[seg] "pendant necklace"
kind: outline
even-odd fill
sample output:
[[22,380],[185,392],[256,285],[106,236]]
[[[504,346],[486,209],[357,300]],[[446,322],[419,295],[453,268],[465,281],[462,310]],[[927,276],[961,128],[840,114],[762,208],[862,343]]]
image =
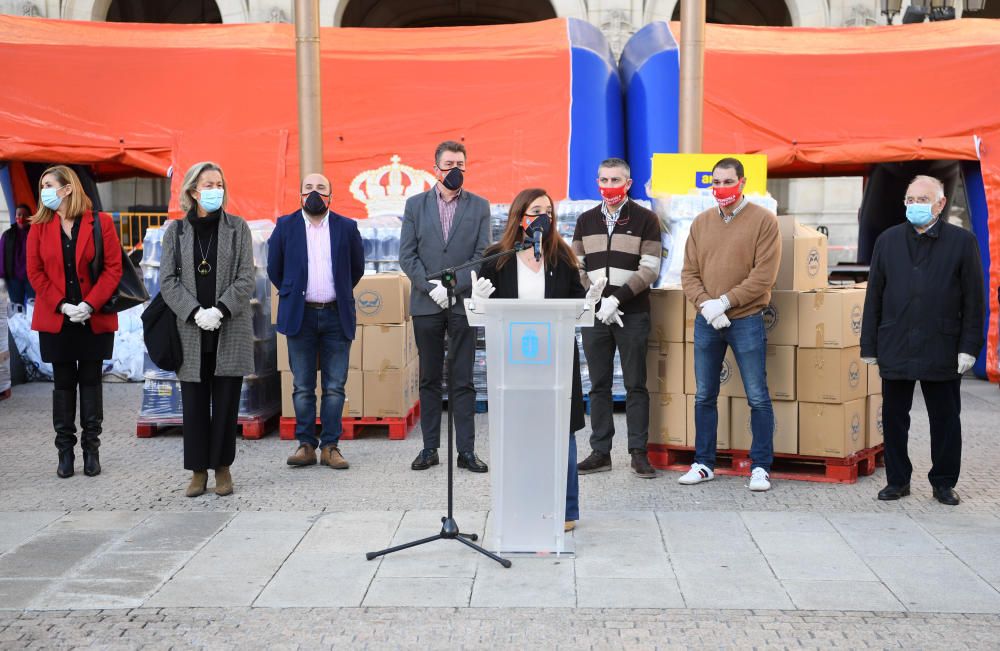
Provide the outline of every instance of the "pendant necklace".
[[[197,241],[202,258],[202,261],[198,264],[197,269],[198,273],[203,276],[207,276],[211,272],[212,268],[211,264],[207,260],[207,254],[202,245],[201,239],[197,237]],[[211,246],[214,236],[214,232],[210,237],[208,245],[208,250],[210,251]]]

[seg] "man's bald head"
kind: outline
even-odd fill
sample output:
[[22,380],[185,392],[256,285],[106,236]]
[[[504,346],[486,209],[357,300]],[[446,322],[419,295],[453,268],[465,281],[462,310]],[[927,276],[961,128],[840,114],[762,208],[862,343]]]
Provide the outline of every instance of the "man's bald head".
[[331,195],[331,189],[329,179],[322,174],[316,173],[311,173],[304,178],[302,184],[302,194],[307,194],[315,190],[324,195]]

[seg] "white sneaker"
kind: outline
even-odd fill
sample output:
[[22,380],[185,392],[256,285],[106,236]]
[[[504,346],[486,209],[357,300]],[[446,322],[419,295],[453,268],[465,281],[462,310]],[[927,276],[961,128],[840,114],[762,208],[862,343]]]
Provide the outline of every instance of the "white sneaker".
[[750,491],[766,491],[770,489],[771,485],[769,479],[769,473],[761,467],[755,467],[752,471],[749,486]]
[[714,479],[714,472],[705,465],[698,463],[692,463],[690,470],[678,479],[678,483],[685,485],[691,485]]

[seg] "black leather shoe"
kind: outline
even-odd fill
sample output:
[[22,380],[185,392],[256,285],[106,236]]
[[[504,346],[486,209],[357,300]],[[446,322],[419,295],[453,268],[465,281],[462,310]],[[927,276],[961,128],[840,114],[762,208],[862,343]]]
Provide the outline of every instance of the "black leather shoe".
[[463,468],[475,473],[484,473],[488,472],[488,466],[480,460],[474,452],[458,452],[457,467]]
[[646,450],[640,449],[630,449],[631,461],[631,468],[634,474],[641,478],[656,478],[656,472],[649,462]]
[[61,478],[67,478],[74,475],[74,468],[75,456],[73,450],[69,449],[70,450],[62,450],[58,452],[58,458],[57,475]]
[[101,472],[101,468],[98,450],[89,451],[84,449],[83,453],[84,465],[84,474],[91,477],[99,475]]
[[435,465],[439,465],[439,459],[437,449],[423,449],[418,455],[411,465],[411,469],[416,470],[425,470]]
[[934,487],[933,492],[935,499],[943,504],[954,506],[960,504],[960,497],[954,489],[950,487]]
[[902,486],[896,486],[888,485],[878,493],[878,500],[887,501],[897,500],[910,494],[910,488],[909,484]]
[[610,454],[608,454],[594,450],[588,457],[577,465],[577,470],[579,475],[608,471],[612,470],[612,466]]

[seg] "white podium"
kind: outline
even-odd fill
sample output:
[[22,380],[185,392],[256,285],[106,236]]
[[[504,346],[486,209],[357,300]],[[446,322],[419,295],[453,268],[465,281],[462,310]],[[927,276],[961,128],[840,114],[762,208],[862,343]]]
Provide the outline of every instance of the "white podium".
[[582,299],[491,299],[475,302],[466,298],[466,312],[470,326],[485,326],[486,340],[491,487],[492,491],[491,535],[487,542],[488,548],[498,553],[573,553],[571,540],[566,540],[564,530],[571,401],[576,326],[593,326],[593,312]]

